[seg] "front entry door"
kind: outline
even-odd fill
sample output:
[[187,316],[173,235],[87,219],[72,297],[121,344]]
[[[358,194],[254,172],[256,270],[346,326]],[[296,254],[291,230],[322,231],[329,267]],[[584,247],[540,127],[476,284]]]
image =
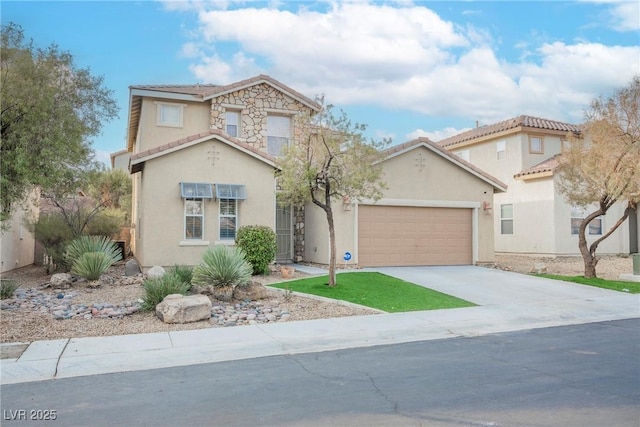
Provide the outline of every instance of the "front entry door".
[[287,263],[291,262],[293,258],[292,254],[293,240],[293,231],[292,208],[289,206],[283,206],[278,204],[276,208],[276,231],[277,247],[276,262],[281,263]]

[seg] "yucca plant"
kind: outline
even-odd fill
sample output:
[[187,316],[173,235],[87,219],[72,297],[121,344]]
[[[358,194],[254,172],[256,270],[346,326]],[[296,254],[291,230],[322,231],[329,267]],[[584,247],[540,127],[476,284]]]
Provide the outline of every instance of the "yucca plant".
[[103,273],[107,271],[112,264],[112,260],[105,252],[85,252],[73,264],[72,269],[72,273],[92,281],[94,280],[98,280]]
[[142,307],[143,310],[154,310],[157,305],[167,296],[173,294],[178,294],[185,295],[189,289],[190,285],[186,284],[178,275],[168,273],[160,277],[147,278],[144,282],[144,293]]
[[115,242],[104,236],[82,236],[69,243],[66,253],[66,259],[71,265],[71,272],[89,280],[95,280],[99,279],[100,275],[107,271],[110,266],[121,259],[121,254],[119,249]]
[[4,299],[12,297],[15,292],[19,286],[14,280],[6,279],[0,279],[0,299]]
[[192,282],[196,285],[211,285],[214,289],[214,296],[219,299],[226,300],[230,299],[235,286],[239,285],[243,285],[249,282],[251,278],[253,269],[251,264],[246,260],[244,252],[241,248],[237,247],[220,245],[208,248],[202,258],[202,263],[194,268]]
[[122,258],[120,250],[115,242],[105,236],[87,236],[85,235],[73,240],[67,247],[66,254],[67,261],[71,266],[83,254],[89,252],[102,252],[108,255],[113,260],[112,264],[118,261]]
[[177,264],[170,268],[168,273],[174,275],[190,287],[192,282],[193,274],[193,266],[181,265]]

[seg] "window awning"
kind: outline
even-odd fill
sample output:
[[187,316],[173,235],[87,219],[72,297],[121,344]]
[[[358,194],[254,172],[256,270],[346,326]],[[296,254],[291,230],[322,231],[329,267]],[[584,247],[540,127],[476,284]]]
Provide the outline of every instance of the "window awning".
[[184,182],[180,183],[181,191],[181,198],[206,198],[210,199],[213,198],[212,184],[204,183],[189,183]]
[[216,190],[216,198],[221,199],[227,199],[246,200],[246,190],[245,185],[225,184],[215,184]]

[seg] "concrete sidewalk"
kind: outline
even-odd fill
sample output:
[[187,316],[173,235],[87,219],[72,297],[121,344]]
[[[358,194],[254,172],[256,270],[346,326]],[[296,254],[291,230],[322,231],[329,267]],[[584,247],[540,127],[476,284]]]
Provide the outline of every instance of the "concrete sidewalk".
[[[510,331],[634,318],[640,317],[640,296],[479,267],[429,267],[407,268],[377,268],[381,272],[476,303],[478,307],[351,317],[161,333],[65,339],[33,342],[17,358],[1,360],[1,384],[7,384],[63,378],[226,361],[277,355],[304,353],[466,336],[475,336]],[[20,343],[2,344],[4,352]]]

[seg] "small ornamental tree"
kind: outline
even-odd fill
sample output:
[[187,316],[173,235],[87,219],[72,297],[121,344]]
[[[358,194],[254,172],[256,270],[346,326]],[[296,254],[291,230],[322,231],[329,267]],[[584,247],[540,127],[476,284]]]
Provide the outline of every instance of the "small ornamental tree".
[[282,202],[300,206],[309,201],[324,211],[328,224],[330,244],[329,275],[329,286],[336,286],[336,242],[333,211],[333,203],[338,200],[379,199],[385,189],[381,161],[383,157],[382,150],[390,141],[368,141],[363,134],[367,125],[353,123],[344,112],[334,113],[332,105],[324,105],[324,98],[318,98],[321,110],[314,115],[301,115],[295,120],[294,135],[294,143],[285,148],[284,155],[278,158],[277,163],[279,170],[278,184],[281,190],[279,196]]
[[[628,86],[617,91],[608,100],[594,99],[586,113],[586,121],[581,135],[570,135],[569,143],[559,160],[557,188],[569,203],[586,208],[596,204],[595,209],[586,215],[579,227],[578,246],[584,261],[586,278],[596,278],[596,266],[599,260],[595,253],[599,244],[611,235],[631,214],[635,215],[640,199],[640,76],[636,76]],[[619,202],[625,202],[627,206],[623,213],[602,236],[588,245],[586,231],[591,221],[606,214],[612,206]]]

